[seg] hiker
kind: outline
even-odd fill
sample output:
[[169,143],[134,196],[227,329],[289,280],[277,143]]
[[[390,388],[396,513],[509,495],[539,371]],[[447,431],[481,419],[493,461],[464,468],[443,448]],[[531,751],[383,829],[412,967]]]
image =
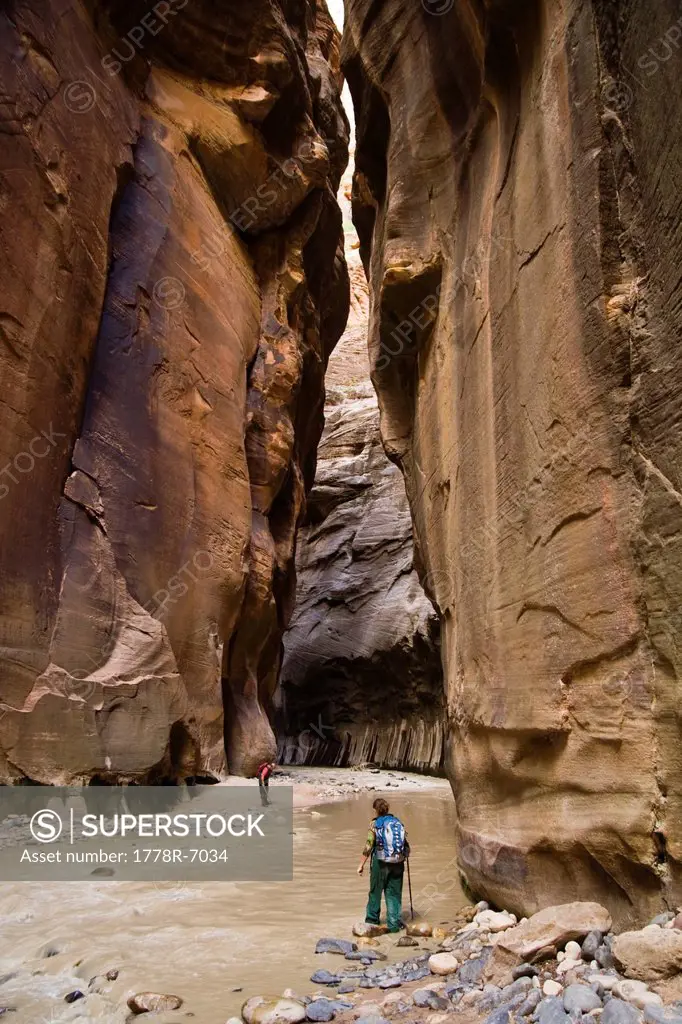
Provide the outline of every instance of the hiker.
[[371,821],[366,843],[357,872],[362,875],[367,860],[371,855],[370,886],[365,921],[372,924],[380,924],[382,892],[385,894],[388,932],[396,932],[405,927],[401,919],[403,877],[405,861],[409,856],[410,850],[404,826],[396,816],[391,814],[386,800],[377,797],[372,804],[377,816]]
[[257,768],[257,775],[262,806],[269,806],[268,788],[270,776],[274,773],[275,766],[275,762],[264,762]]

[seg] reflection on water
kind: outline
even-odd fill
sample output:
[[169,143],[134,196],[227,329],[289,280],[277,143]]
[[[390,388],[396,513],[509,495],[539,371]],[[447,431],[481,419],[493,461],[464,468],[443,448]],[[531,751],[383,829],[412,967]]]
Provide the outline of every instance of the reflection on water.
[[[127,996],[143,989],[182,995],[185,1006],[167,1019],[179,1021],[190,1011],[201,1024],[224,1024],[250,994],[280,993],[287,985],[302,992],[313,991],[308,977],[316,968],[344,963],[339,957],[313,955],[315,942],[322,935],[348,937],[354,921],[363,919],[368,876],[358,877],[356,870],[376,792],[295,813],[294,882],[275,883],[93,883],[3,884],[0,888],[0,928],[2,936],[0,975],[20,968],[19,976],[0,985],[0,1006],[16,1005],[20,1010],[10,1016],[15,1024],[93,1020],[101,1024],[124,1024]],[[408,794],[388,794],[393,810],[405,820],[412,848],[411,869],[415,910],[433,920],[447,920],[466,900],[458,884],[453,845],[455,814],[449,787]],[[67,1006],[62,997],[76,986],[86,991],[89,979],[113,969],[120,971],[117,981],[104,983],[105,996]],[[407,881],[404,888],[404,912],[410,915]],[[26,970],[42,972],[27,979]]]

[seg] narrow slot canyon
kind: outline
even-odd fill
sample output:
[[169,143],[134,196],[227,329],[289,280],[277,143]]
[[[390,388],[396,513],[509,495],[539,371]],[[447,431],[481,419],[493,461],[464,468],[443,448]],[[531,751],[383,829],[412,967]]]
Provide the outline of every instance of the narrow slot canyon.
[[[558,905],[599,907],[532,953],[645,925],[682,933],[682,210],[682,21],[677,0],[344,0],[268,0],[11,0],[0,13],[0,756],[0,791],[38,786],[224,788],[249,779],[275,761],[285,781],[348,778],[365,799],[397,778],[427,854],[416,876],[420,894],[445,861],[449,920],[484,931],[474,914],[507,913],[505,929]],[[294,796],[290,836],[318,880],[349,870],[337,852],[326,865],[316,835],[352,860],[372,801],[299,816]],[[278,948],[312,939],[302,901],[318,898],[330,925],[347,919],[346,894],[306,888],[298,874],[272,919]],[[651,974],[678,1016],[613,1018],[608,1024],[682,1024],[682,946]],[[263,956],[262,890],[244,888],[210,904],[243,914],[251,961]],[[11,889],[11,939],[21,945],[22,892]],[[168,923],[150,901],[148,943]],[[94,944],[99,907],[80,905]],[[183,960],[179,915],[170,967]],[[201,949],[215,922],[202,904]],[[222,1004],[212,1003],[204,1024],[222,1024]],[[58,929],[61,896],[51,895],[50,922]],[[567,1011],[540,1024],[587,1021]],[[628,966],[628,979],[651,981],[642,968]],[[278,1016],[244,1024],[300,1024]]]

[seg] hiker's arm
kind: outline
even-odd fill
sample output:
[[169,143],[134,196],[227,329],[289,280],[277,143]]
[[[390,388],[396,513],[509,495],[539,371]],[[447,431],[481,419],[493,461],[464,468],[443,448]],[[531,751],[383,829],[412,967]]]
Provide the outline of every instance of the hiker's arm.
[[362,852],[360,863],[357,870],[357,874],[362,874],[366,863],[373,851],[375,843],[375,836],[373,827],[370,826],[366,842]]

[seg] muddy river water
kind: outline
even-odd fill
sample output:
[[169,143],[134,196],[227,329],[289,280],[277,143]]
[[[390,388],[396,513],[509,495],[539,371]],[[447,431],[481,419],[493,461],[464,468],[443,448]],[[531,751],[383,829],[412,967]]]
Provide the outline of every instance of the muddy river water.
[[[223,1024],[238,1012],[244,999],[253,994],[279,994],[288,986],[305,993],[315,989],[308,979],[315,968],[349,966],[337,956],[314,954],[315,943],[320,936],[349,937],[353,922],[363,919],[368,877],[355,873],[371,813],[371,800],[381,791],[407,826],[412,848],[411,869],[414,903],[417,914],[439,922],[467,901],[460,888],[454,858],[454,802],[448,785],[440,780],[411,780],[400,773],[405,790],[384,789],[377,775],[375,792],[352,793],[336,801],[296,808],[294,819],[294,880],[287,883],[141,883],[106,881],[82,883],[4,883],[0,885],[0,1017],[3,1006],[16,1008],[5,1016],[15,1024],[36,1024],[91,1020],[101,1024],[124,1024],[128,1016],[126,1001],[132,993],[148,990],[179,995],[185,1000],[180,1011],[151,1017],[156,1023],[191,1020],[198,1024]],[[102,993],[67,1005],[63,996],[74,989],[87,991],[90,978],[117,970],[118,978],[98,984]],[[407,879],[404,888],[404,916],[410,915]],[[389,956],[406,955],[384,939]]]

